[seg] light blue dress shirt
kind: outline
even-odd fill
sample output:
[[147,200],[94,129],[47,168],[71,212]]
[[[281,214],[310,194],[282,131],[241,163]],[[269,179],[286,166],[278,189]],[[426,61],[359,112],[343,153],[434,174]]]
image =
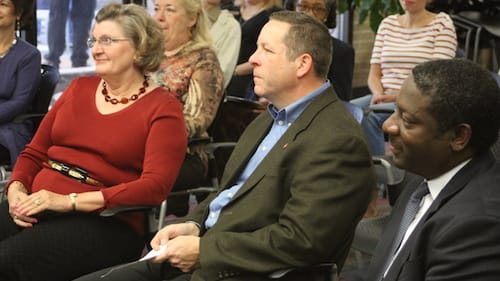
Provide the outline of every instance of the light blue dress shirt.
[[268,110],[274,120],[271,129],[259,145],[257,149],[250,159],[245,168],[236,182],[233,186],[221,192],[209,205],[209,214],[205,222],[205,227],[208,229],[212,227],[217,221],[222,210],[230,201],[254,171],[267,154],[283,135],[286,131],[312,101],[315,98],[329,87],[331,86],[330,82],[328,81],[322,85],[322,86],[290,105],[280,110],[279,110],[271,104],[268,108]]

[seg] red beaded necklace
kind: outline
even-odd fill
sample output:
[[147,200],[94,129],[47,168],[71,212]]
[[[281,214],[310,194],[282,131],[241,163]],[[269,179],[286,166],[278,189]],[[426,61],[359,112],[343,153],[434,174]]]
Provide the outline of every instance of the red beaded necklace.
[[107,86],[105,81],[103,81],[102,90],[101,92],[106,102],[110,102],[111,104],[115,105],[119,103],[123,104],[127,104],[130,100],[134,101],[138,99],[139,95],[146,93],[146,89],[149,85],[147,76],[144,76],[143,87],[140,88],[138,93],[137,94],[133,94],[130,98],[124,97],[123,97],[119,100],[115,98],[111,98],[107,90]]

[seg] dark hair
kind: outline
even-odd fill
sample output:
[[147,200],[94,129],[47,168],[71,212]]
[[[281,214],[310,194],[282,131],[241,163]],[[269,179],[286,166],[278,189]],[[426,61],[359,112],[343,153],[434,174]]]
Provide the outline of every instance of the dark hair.
[[33,21],[34,9],[34,0],[11,0],[14,6],[14,12],[16,16],[16,17],[20,17],[20,27],[22,28],[28,26]]
[[272,13],[269,19],[284,22],[290,24],[290,28],[284,38],[284,43],[287,47],[287,55],[289,59],[295,59],[300,55],[306,53],[312,57],[314,70],[317,76],[326,79],[332,58],[332,40],[328,30],[325,25],[316,19],[305,14],[287,10]]
[[430,105],[427,110],[437,121],[440,131],[443,132],[463,123],[470,125],[472,129],[471,144],[476,153],[485,152],[497,139],[500,126],[500,91],[499,86],[491,73],[479,65],[465,59],[451,59],[430,61],[416,66],[412,71],[413,78],[417,88],[422,94],[431,97]]
[[[336,0],[324,0],[327,11],[327,17],[324,23],[328,28],[335,28],[336,26],[336,20],[337,12],[336,14],[337,7]],[[296,6],[298,2],[298,0],[284,0],[284,5],[285,9],[292,11],[295,11]]]

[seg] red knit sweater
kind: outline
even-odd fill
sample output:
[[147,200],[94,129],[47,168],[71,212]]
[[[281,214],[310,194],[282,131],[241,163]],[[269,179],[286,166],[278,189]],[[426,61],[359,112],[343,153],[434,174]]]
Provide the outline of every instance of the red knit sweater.
[[[106,208],[122,205],[157,204],[164,200],[175,182],[186,152],[187,136],[181,105],[175,97],[160,87],[135,102],[121,111],[104,115],[98,112],[95,102],[96,91],[101,78],[93,76],[75,79],[45,117],[33,139],[19,157],[11,178],[23,183],[30,192],[46,189],[61,194],[77,193],[100,190],[103,194]],[[50,168],[47,164],[48,159],[54,160],[83,168],[89,172],[89,176],[105,184],[104,188],[81,183]],[[142,215],[134,214],[120,215],[140,233],[143,229]]]

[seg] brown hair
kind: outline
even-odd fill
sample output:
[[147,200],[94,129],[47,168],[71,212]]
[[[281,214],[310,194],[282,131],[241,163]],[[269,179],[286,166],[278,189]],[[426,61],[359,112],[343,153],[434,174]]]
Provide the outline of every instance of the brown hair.
[[309,54],[313,60],[313,66],[317,76],[326,79],[332,58],[332,38],[326,26],[317,19],[302,13],[291,11],[280,11],[272,14],[269,19],[284,22],[290,24],[290,28],[283,40],[285,45],[288,46],[287,53],[288,58],[292,60],[305,53]]
[[97,23],[108,20],[113,21],[119,24],[124,34],[133,44],[136,50],[136,54],[135,65],[140,68],[143,73],[155,72],[159,67],[165,56],[164,36],[160,26],[148,13],[144,7],[134,4],[110,4],[103,7],[96,15],[95,20]]

